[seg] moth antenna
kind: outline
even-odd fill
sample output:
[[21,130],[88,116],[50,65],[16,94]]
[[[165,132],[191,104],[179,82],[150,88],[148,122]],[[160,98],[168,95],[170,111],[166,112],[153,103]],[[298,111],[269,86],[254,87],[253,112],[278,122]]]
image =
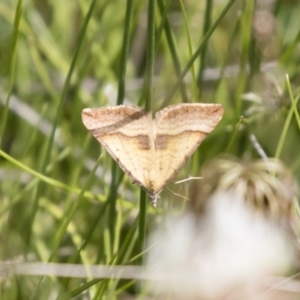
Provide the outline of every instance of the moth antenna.
[[167,187],[165,188],[172,193],[174,195],[182,198],[186,200],[190,201],[190,199],[180,194],[176,193]]
[[178,181],[174,182],[174,184],[177,184],[185,182],[191,180],[199,180],[204,178],[202,177],[195,177],[189,176],[188,178]]

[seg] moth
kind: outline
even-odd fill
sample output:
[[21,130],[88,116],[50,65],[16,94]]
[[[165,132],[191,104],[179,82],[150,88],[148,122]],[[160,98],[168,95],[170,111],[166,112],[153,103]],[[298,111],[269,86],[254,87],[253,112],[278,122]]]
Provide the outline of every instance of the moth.
[[123,105],[110,107],[94,108],[87,108],[82,111],[82,121],[85,126],[101,144],[117,163],[120,167],[132,180],[132,181],[144,189],[149,195],[154,207],[156,207],[159,194],[165,185],[178,173],[181,168],[209,133],[215,128],[222,118],[223,112],[223,107],[219,104],[214,104],[195,103],[191,104],[181,104],[169,106],[157,112],[154,119],[152,117],[152,112],[146,112],[142,108]]

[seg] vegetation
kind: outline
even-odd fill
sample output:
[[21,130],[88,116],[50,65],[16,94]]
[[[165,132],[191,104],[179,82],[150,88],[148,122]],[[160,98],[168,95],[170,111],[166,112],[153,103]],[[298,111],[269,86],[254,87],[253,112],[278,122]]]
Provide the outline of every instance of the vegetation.
[[[80,122],[82,108],[109,106],[131,103],[155,112],[168,105],[187,102],[221,103],[225,109],[222,120],[180,172],[175,180],[200,175],[204,164],[224,154],[246,161],[269,157],[281,160],[297,180],[300,176],[299,109],[299,80],[300,2],[295,0],[256,1],[252,0],[201,1],[163,0],[115,0],[43,1],[1,0],[0,5],[0,245],[1,272],[8,262],[43,262],[91,265],[141,265],[148,250],[146,239],[155,224],[160,224],[166,217],[183,214],[194,182],[190,180],[176,185],[171,183],[161,194],[157,209],[152,208],[148,196],[123,173]],[[147,286],[138,285],[136,280],[104,279],[91,276],[84,278],[34,276],[33,268],[31,276],[10,276],[8,271],[1,279],[0,299],[115,299],[129,294],[137,296],[147,295]]]

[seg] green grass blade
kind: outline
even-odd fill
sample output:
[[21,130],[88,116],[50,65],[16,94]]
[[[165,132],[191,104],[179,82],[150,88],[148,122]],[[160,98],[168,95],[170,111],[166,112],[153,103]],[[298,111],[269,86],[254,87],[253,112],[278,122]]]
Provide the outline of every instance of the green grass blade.
[[14,25],[14,26],[11,49],[9,75],[9,79],[8,90],[4,109],[1,122],[0,141],[0,149],[2,148],[4,141],[5,136],[5,132],[7,124],[8,112],[10,99],[14,82],[15,74],[16,54],[17,44],[19,29],[19,25],[22,14],[22,0],[18,0],[18,1],[15,14]]
[[184,78],[187,73],[194,63],[194,62],[198,57],[202,51],[209,39],[223,18],[229,10],[235,1],[236,0],[230,0],[220,14],[214,23],[203,38],[199,46],[193,55],[188,62],[186,66],[179,77],[174,86],[170,91],[166,97],[163,102],[162,107],[166,105],[171,100],[175,93],[180,83]]
[[286,75],[287,85],[291,102],[292,104],[290,108],[289,112],[286,118],[281,134],[277,145],[276,150],[274,157],[278,159],[280,158],[283,148],[287,135],[289,127],[290,126],[293,115],[294,114],[295,114],[299,129],[300,129],[300,121],[298,112],[297,108],[297,104],[300,98],[299,94],[296,99],[294,97],[291,88],[289,80],[288,75]]
[[[57,254],[57,250],[58,250],[62,240],[73,217],[76,211],[84,199],[84,195],[86,191],[89,187],[91,183],[94,178],[94,175],[100,163],[100,157],[99,157],[93,169],[89,175],[79,195],[73,205],[70,211],[69,209],[67,214],[66,212],[65,218],[63,219],[63,223],[58,231],[58,235],[52,249],[52,252],[48,260],[48,262],[53,262]],[[42,279],[41,279],[32,298],[33,299],[35,299],[39,292],[40,286]]]
[[[206,57],[208,45],[208,42],[204,44],[203,49],[200,55],[200,64],[198,76],[198,85],[200,93],[201,95],[203,80],[203,73],[206,65],[205,60],[206,62]],[[207,33],[211,25],[212,12],[213,8],[213,1],[207,0],[206,0],[206,4],[205,15],[203,30],[203,35],[204,37]]]
[[[92,0],[89,10],[85,18],[81,31],[79,35],[77,46],[65,81],[60,101],[57,110],[49,140],[46,148],[45,155],[43,159],[40,173],[44,175],[46,168],[49,163],[52,148],[54,139],[54,136],[62,114],[64,105],[66,101],[67,95],[68,89],[69,91],[70,82],[80,51],[85,35],[86,29],[95,6],[96,0]],[[31,213],[29,228],[31,228],[28,232],[26,239],[26,244],[29,246],[31,242],[32,228],[35,218],[38,208],[38,201],[41,195],[42,190],[43,186],[41,182],[39,182],[36,193],[32,210],[32,215]]]
[[[159,0],[157,1],[159,9],[162,15],[162,21],[161,25],[164,25],[164,30],[166,35],[167,41],[170,51],[176,74],[177,77],[179,77],[181,73],[182,68],[181,67],[177,47],[176,49],[176,44],[175,40],[174,35],[172,32],[171,26],[169,21],[167,17],[167,12],[168,4],[164,6],[163,1],[164,0]],[[189,102],[188,96],[186,90],[185,84],[182,80],[179,84],[179,89],[182,99],[183,102]],[[157,46],[157,50],[158,52],[158,48]]]
[[120,56],[120,64],[119,73],[118,84],[119,82],[118,90],[117,105],[119,105],[123,103],[125,96],[125,82],[126,70],[128,55],[129,44],[130,38],[130,30],[133,11],[133,0],[127,0],[125,19],[123,38],[122,46],[122,50]]

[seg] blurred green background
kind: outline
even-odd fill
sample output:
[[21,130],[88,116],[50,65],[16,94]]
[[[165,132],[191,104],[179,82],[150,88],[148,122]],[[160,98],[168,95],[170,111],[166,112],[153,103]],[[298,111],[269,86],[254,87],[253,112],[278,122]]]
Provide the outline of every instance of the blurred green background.
[[[0,0],[0,122],[1,126],[0,187],[0,260],[45,261],[91,264],[124,264],[141,263],[145,239],[152,223],[157,223],[167,215],[181,213],[186,202],[166,189],[162,192],[157,211],[151,208],[150,201],[144,202],[145,196],[113,163],[109,156],[85,129],[81,121],[81,110],[86,107],[114,106],[121,102],[141,106],[150,105],[154,113],[167,105],[186,102],[200,102],[219,103],[224,106],[224,116],[218,127],[203,143],[176,178],[181,179],[200,175],[203,164],[225,153],[246,160],[261,158],[260,147],[268,157],[281,159],[299,180],[300,148],[299,122],[295,117],[299,95],[300,53],[299,49],[300,31],[300,2],[296,0],[255,1],[251,0],[226,1],[172,0],[127,1],[123,0],[74,1],[42,0],[30,1]],[[81,300],[83,290],[87,290],[91,299],[114,298],[127,293],[138,294],[134,281],[48,278],[41,283],[40,277],[4,277],[0,279],[0,299],[51,299],[52,293],[66,299],[77,296]],[[167,186],[176,193],[188,197],[192,182],[175,185],[171,183]],[[147,34],[150,25],[154,25],[153,45]]]

